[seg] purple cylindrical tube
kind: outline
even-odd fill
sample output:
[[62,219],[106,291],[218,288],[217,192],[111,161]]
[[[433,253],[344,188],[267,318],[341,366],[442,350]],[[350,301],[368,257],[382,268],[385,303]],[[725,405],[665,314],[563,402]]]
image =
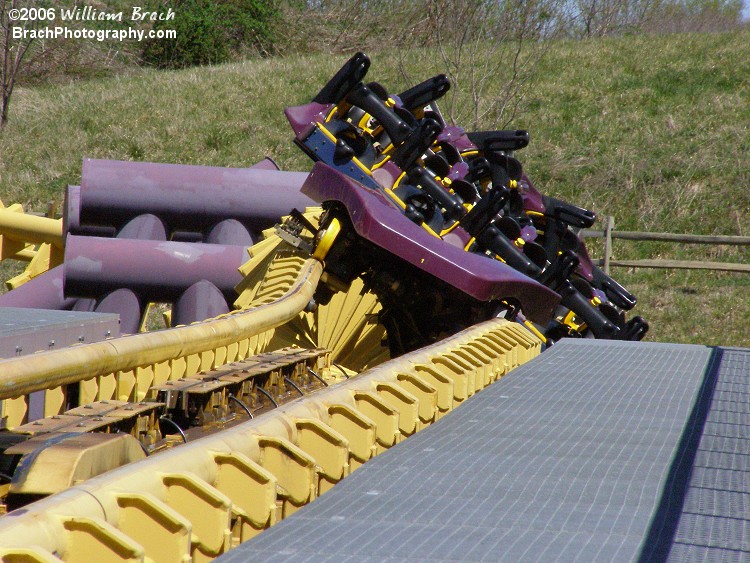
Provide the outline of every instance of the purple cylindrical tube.
[[188,288],[173,305],[172,312],[172,326],[184,325],[214,317],[229,312],[229,308],[221,291],[213,284],[206,280],[200,280]]
[[143,313],[143,307],[138,296],[131,289],[121,288],[109,293],[99,300],[95,307],[95,311],[101,313],[117,313],[120,317],[120,330],[121,334],[134,334],[139,332]]
[[80,235],[88,235],[95,236],[110,237],[115,235],[116,229],[110,225],[81,225],[80,218],[80,186],[73,185],[69,185],[65,191],[62,219],[63,219],[63,238],[69,233]]
[[66,297],[97,297],[120,288],[127,288],[138,294],[144,302],[173,301],[192,285],[203,279],[210,280],[230,301],[237,297],[234,288],[242,278],[237,268],[248,258],[246,248],[242,246],[88,237],[83,237],[69,234],[66,243],[64,266],[64,289]]
[[239,221],[232,219],[228,219],[218,223],[209,230],[204,242],[212,244],[218,244],[239,245],[248,247],[254,244],[253,238],[246,228]]
[[80,225],[112,225],[119,227],[137,215],[151,213],[163,220],[170,230],[203,231],[226,219],[235,219],[251,230],[269,228],[293,208],[301,209],[316,204],[299,190],[308,174],[300,172],[284,172],[263,167],[251,168],[231,168],[85,159],[83,164],[78,221]]
[[0,307],[33,308],[59,310],[73,308],[77,299],[65,298],[63,291],[63,266],[58,266],[48,271],[43,273],[20,286],[0,296]]
[[153,240],[167,240],[166,228],[160,218],[152,214],[143,214],[135,217],[125,224],[117,233],[117,238],[126,239]]

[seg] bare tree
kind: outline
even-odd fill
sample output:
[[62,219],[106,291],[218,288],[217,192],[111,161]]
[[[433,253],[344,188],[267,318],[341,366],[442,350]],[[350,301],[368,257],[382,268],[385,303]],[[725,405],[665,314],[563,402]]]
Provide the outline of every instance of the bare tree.
[[595,37],[631,32],[645,32],[658,33],[720,31],[735,29],[741,26],[742,0],[574,0],[569,9],[576,16],[577,24],[574,28],[574,36]]
[[578,0],[577,9],[580,15],[583,34],[587,37],[604,36],[620,30],[628,24],[637,2],[632,0]]
[[[442,60],[444,69],[454,86],[443,108],[447,118],[453,123],[463,123],[476,129],[487,123],[494,127],[507,126],[519,113],[530,78],[548,46],[548,40],[556,33],[564,2],[560,0],[428,0],[427,7],[430,24],[435,33],[436,50]],[[468,94],[471,102],[462,104],[459,97],[463,93]]]
[[18,0],[0,0],[0,32],[2,40],[2,65],[0,69],[0,132],[8,122],[8,112],[10,101],[19,71],[33,39],[23,37],[15,39],[13,33],[14,26],[24,29],[23,25],[16,26],[10,16],[11,12],[18,9]]
[[743,4],[741,0],[658,0],[654,9],[642,27],[643,31],[659,33],[690,32],[709,32],[726,31],[740,28],[742,24],[742,12]]

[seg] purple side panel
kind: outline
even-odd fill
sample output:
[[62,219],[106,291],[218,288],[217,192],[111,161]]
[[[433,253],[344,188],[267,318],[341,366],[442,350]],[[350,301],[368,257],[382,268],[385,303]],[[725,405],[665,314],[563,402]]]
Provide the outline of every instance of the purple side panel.
[[212,283],[206,280],[201,280],[189,287],[174,304],[172,310],[172,326],[184,325],[218,316],[229,312],[229,308],[225,299],[220,290]]
[[72,308],[76,304],[76,299],[65,299],[63,292],[63,266],[60,265],[36,277],[24,284],[0,296],[0,307],[9,307],[30,308],[59,310]]
[[471,235],[459,226],[449,233],[443,236],[443,240],[447,243],[459,248],[463,251],[471,239]]
[[253,169],[271,170],[278,171],[281,169],[276,162],[270,157],[266,156],[263,160],[249,167]]
[[585,243],[581,241],[576,251],[576,254],[580,261],[578,267],[576,268],[576,272],[590,282],[593,281],[593,271],[594,265],[588,253]]
[[469,253],[429,234],[404,216],[384,195],[368,189],[322,163],[316,163],[301,191],[318,201],[339,201],[346,207],[355,229],[360,236],[435,277],[444,281],[480,301],[488,301],[500,298],[516,298],[521,302],[525,316],[543,325],[549,320],[560,297],[551,290],[502,263],[477,254]]
[[172,301],[178,298],[185,290],[198,281],[205,279],[217,286],[224,294],[227,299],[234,299],[236,295],[234,287],[243,279],[237,268],[247,259],[246,247],[173,242],[87,237],[68,235],[64,264],[64,287],[66,296],[95,297],[122,288],[130,289],[147,301]]
[[468,138],[463,128],[449,125],[443,129],[437,138],[437,142],[448,142],[457,150],[461,153],[469,151],[477,150],[477,146]]
[[170,230],[204,231],[222,220],[232,218],[241,222],[249,229],[270,227],[294,207],[301,210],[315,203],[299,192],[307,174],[300,172],[286,172],[264,169],[246,169],[84,159],[80,192],[80,223],[84,225],[122,225],[136,216],[146,213],[154,214],[167,224]]
[[123,288],[113,291],[108,294],[98,302],[95,308],[95,312],[102,313],[115,313],[119,315],[120,319],[120,330],[121,334],[134,334],[139,333],[142,316],[142,307],[138,296],[132,291],[128,289]]
[[314,102],[300,106],[286,107],[284,112],[292,128],[297,139],[301,140],[307,137],[314,127],[314,123],[318,122],[321,123],[325,122],[326,116],[333,106],[332,104],[321,104]]
[[[522,194],[523,202],[525,211],[532,211],[544,214],[546,210],[544,203],[542,194],[536,188],[524,172],[519,183],[519,190]],[[577,273],[589,281],[593,281],[593,263],[588,253],[584,242],[581,241],[576,252],[580,262],[576,270]]]
[[29,423],[39,419],[44,418],[44,405],[46,392],[42,389],[41,391],[33,392],[28,395],[28,402],[27,419]]
[[396,181],[401,175],[403,172],[396,164],[391,161],[388,161],[382,166],[374,170],[372,173],[373,178],[382,186],[387,189],[392,188]]
[[519,182],[519,191],[522,196],[524,208],[525,211],[531,211],[544,214],[546,210],[541,193],[536,189],[528,177],[523,173]]

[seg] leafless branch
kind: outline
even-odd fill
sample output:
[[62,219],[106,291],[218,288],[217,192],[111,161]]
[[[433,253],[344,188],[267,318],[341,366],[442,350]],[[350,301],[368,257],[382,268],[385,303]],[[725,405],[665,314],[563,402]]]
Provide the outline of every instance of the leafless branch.
[[17,8],[18,4],[17,0],[0,0],[0,27],[3,38],[3,51],[2,68],[0,68],[0,132],[8,122],[8,111],[11,98],[16,82],[17,77],[25,56],[34,39],[22,39],[17,41],[13,39],[13,31],[14,25],[10,19],[9,12]]

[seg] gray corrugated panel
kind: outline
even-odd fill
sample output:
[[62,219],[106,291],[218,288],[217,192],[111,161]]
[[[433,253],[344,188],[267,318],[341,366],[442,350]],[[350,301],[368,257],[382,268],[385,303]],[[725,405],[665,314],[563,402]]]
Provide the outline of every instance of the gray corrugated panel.
[[674,543],[669,554],[669,561],[750,561],[750,350],[722,349],[720,362],[716,376],[715,387],[697,449],[684,500],[674,536]]
[[0,307],[0,358],[8,358],[50,349],[55,349],[75,344],[100,341],[110,337],[120,336],[120,320],[117,314],[23,308]]
[[311,505],[223,557],[224,562],[255,560],[334,561],[402,560],[459,561],[603,561],[636,559],[649,532],[675,457],[679,457],[683,430],[701,391],[712,354],[710,347],[597,341],[565,341],[478,394],[438,422],[372,460]]

